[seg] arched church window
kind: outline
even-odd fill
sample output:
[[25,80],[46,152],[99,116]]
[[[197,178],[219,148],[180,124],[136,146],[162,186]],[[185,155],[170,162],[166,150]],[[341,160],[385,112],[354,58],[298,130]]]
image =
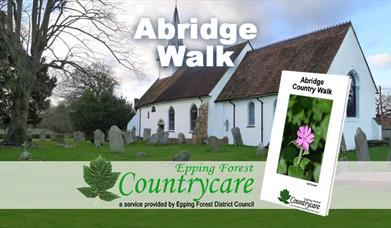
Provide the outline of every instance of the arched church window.
[[248,126],[254,126],[255,124],[255,106],[254,102],[250,101],[252,102],[249,102],[248,107]]
[[190,130],[193,131],[195,129],[197,117],[198,117],[198,109],[196,105],[194,103],[191,107],[190,112]]
[[151,111],[151,112],[155,112],[156,110],[155,106],[152,106]]
[[175,129],[175,111],[173,107],[171,106],[169,109],[169,130],[174,131]]
[[357,73],[354,71],[353,71],[348,74],[349,78],[350,76],[351,82],[348,98],[347,109],[347,117],[357,117],[357,108],[358,110],[357,104],[358,96],[357,91],[358,93],[357,77]]

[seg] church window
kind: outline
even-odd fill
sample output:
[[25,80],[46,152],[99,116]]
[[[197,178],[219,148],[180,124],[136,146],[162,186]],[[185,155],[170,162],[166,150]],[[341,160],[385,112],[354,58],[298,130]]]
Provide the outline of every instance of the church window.
[[152,106],[151,111],[151,112],[155,112],[156,110],[155,106]]
[[347,112],[347,117],[357,117],[357,112],[358,106],[357,108],[358,92],[358,87],[357,82],[358,76],[356,71],[351,71],[348,75],[351,79],[351,83],[348,97]]
[[170,131],[174,131],[175,129],[175,111],[173,107],[170,107],[169,110],[169,129]]
[[252,102],[249,102],[248,107],[248,126],[254,126],[255,124],[255,106],[254,102],[250,101]]
[[195,129],[197,117],[198,117],[198,110],[196,105],[194,103],[191,107],[190,114],[190,130],[193,131]]

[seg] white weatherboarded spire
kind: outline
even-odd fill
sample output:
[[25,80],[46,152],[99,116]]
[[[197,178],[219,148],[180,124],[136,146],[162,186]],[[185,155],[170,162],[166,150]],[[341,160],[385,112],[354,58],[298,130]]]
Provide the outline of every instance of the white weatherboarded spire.
[[169,40],[167,45],[175,45],[175,46],[177,49],[179,45],[183,45],[183,40],[178,38],[178,24],[180,24],[180,22],[178,12],[177,5],[175,5],[174,13],[173,16],[172,23],[175,27],[175,36],[171,39]]
[[[177,33],[178,28],[178,24],[180,24],[179,16],[177,6],[177,2],[175,2],[175,7],[173,15],[172,22],[171,22],[175,27],[175,36],[167,42],[166,48],[168,46],[175,46],[177,50],[179,46],[183,45],[183,40],[178,38],[178,31]],[[171,76],[175,73],[176,69],[171,62],[170,66],[166,67],[161,67],[160,63],[159,65],[159,78],[165,78]],[[156,61],[160,61],[159,57]]]

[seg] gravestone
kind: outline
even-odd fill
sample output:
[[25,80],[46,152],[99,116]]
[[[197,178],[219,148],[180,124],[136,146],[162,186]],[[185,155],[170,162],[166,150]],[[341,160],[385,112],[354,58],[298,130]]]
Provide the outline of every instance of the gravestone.
[[49,138],[53,141],[56,141],[57,139],[57,134],[54,132],[50,132],[49,136],[51,137]]
[[154,134],[153,133],[149,140],[149,145],[157,145],[158,143],[159,142],[157,133]]
[[64,145],[65,144],[64,135],[65,134],[56,134],[56,144],[59,145]]
[[136,137],[136,129],[133,125],[133,129],[132,127],[131,131],[134,137],[135,135]]
[[346,142],[343,133],[342,135],[340,147],[340,152],[344,153],[347,152]]
[[124,142],[122,134],[122,132],[117,126],[113,125],[110,129],[108,133],[109,137],[110,144],[110,148],[112,152],[123,152],[124,150]]
[[164,132],[159,141],[160,145],[167,145],[169,140],[169,134],[168,132]]
[[185,135],[183,133],[179,133],[177,137],[177,143],[180,144],[186,144],[186,142]]
[[77,131],[73,133],[73,138],[75,142],[78,142],[85,141],[85,136],[84,132],[80,131]]
[[214,152],[219,151],[220,146],[218,138],[215,136],[209,136],[208,139],[208,148],[212,151]]
[[168,132],[163,132],[160,130],[158,130],[158,132],[152,135],[150,138],[149,144],[152,145],[164,145],[168,144],[169,134]]
[[267,147],[264,146],[263,143],[259,143],[259,145],[257,147],[256,151],[256,155],[257,157],[266,156],[267,154]]
[[127,144],[131,144],[135,142],[136,141],[134,136],[132,132],[131,131],[128,131],[124,132],[124,139]]
[[151,136],[151,129],[149,128],[144,128],[143,139],[144,142],[146,142],[150,140]]
[[141,152],[143,151],[137,153],[137,157],[144,158],[146,156],[145,152]]
[[27,129],[26,132],[26,140],[29,142],[33,141],[32,140],[32,129]]
[[46,141],[47,135],[47,134],[45,129],[41,129],[39,132],[39,137],[40,141]]
[[355,138],[355,148],[357,156],[357,160],[360,161],[369,161],[369,151],[367,142],[367,138],[365,134],[361,129],[362,128],[358,128],[356,131]]
[[191,157],[191,153],[190,153],[187,151],[183,151],[175,155],[172,159],[172,161],[190,161]]
[[243,145],[243,143],[241,133],[239,128],[237,127],[233,127],[231,130],[232,135],[234,140],[234,145]]
[[18,158],[19,161],[28,161],[32,160],[32,154],[26,151],[23,151]]
[[96,148],[100,148],[101,144],[102,146],[105,140],[105,135],[100,129],[96,129],[93,134],[94,134],[94,144]]

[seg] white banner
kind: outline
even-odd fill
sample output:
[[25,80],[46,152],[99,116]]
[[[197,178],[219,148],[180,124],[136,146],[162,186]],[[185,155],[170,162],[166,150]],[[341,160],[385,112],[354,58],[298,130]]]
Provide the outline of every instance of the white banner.
[[[0,162],[0,209],[91,209],[110,208],[115,209],[166,208],[204,209],[223,208],[260,209],[283,208],[277,205],[259,200],[265,162],[118,162],[111,162],[112,170],[109,169],[108,162],[104,163],[99,161],[92,164],[88,162]],[[332,208],[360,209],[367,208],[391,208],[391,162],[339,162],[339,168],[336,176],[332,201]]]

